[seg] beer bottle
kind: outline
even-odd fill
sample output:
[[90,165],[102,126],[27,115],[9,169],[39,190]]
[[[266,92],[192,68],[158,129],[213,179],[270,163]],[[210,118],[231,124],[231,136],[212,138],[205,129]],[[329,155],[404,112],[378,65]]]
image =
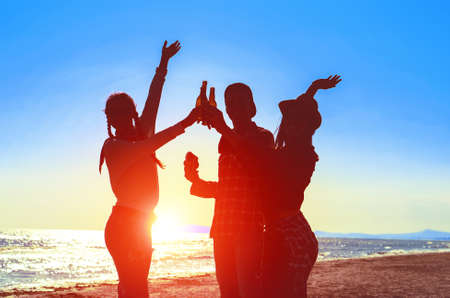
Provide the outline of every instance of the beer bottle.
[[212,106],[217,107],[217,104],[215,100],[215,89],[216,88],[212,87],[210,89],[209,104]]
[[203,81],[200,89],[200,93],[198,97],[197,98],[196,103],[196,107],[199,107],[197,106],[208,104],[208,99],[206,93],[207,85],[207,81]]

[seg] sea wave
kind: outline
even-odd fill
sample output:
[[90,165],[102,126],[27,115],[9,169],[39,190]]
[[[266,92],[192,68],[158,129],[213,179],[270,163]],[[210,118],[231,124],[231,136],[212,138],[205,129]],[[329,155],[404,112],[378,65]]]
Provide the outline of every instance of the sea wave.
[[[111,258],[104,244],[103,231],[36,230],[0,230],[0,291],[23,290],[44,290],[49,288],[67,287],[79,284],[111,283],[117,280],[117,275]],[[199,275],[214,272],[213,247],[212,241],[207,234],[186,234],[181,235],[179,239],[154,239],[154,249],[150,277],[154,278],[177,277]],[[450,241],[384,240],[329,238],[319,238],[319,254],[318,261],[322,261],[355,258],[379,257],[383,256],[435,252],[450,252]]]

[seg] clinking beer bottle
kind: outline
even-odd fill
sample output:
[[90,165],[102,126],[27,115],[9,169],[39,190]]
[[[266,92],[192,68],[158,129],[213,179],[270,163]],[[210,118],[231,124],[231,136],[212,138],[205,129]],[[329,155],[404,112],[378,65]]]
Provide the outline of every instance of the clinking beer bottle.
[[217,107],[217,104],[215,100],[215,89],[216,88],[212,87],[210,89],[209,104],[212,106]]
[[[206,105],[209,104],[208,99],[206,93],[207,85],[207,81],[203,81],[200,89],[200,93],[196,101],[196,107],[198,107],[202,105]],[[201,115],[198,117],[198,121],[200,121],[202,120],[202,116]]]
[[207,81],[203,81],[200,89],[200,93],[198,97],[197,96],[196,107],[202,105],[208,104],[208,99],[206,93],[207,85]]

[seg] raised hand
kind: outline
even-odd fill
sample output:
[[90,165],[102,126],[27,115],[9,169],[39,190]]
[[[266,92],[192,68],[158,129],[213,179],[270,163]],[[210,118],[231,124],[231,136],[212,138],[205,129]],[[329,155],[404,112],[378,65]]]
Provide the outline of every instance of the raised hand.
[[164,43],[162,50],[162,58],[164,58],[168,60],[176,54],[181,48],[180,42],[178,40],[173,43],[168,47],[167,46],[167,39]]
[[334,88],[338,83],[342,81],[342,80],[339,75],[330,76],[326,79],[319,79],[313,82],[312,85],[317,89],[327,89]]

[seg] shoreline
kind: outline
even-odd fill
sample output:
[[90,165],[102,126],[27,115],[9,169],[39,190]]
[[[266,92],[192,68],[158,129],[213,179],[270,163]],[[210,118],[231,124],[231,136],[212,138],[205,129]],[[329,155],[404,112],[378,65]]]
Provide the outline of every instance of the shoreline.
[[[450,252],[427,252],[421,253],[390,255],[379,255],[357,258],[326,260],[318,261],[314,267],[308,283],[308,293],[312,296],[370,296],[380,295],[385,297],[394,295],[420,295],[424,296],[433,295],[442,295],[450,293]],[[149,286],[153,297],[186,297],[186,295],[196,297],[219,297],[218,287],[214,273],[184,277],[175,277],[157,278],[149,280]],[[117,282],[106,283],[76,284],[72,286],[55,288],[47,287],[48,290],[13,290],[0,292],[1,297],[116,297]]]
[[316,263],[321,262],[339,261],[346,260],[358,260],[363,259],[382,258],[386,257],[407,256],[423,255],[432,254],[444,254],[449,253],[450,255],[450,248],[445,249],[435,250],[425,251],[415,250],[411,250],[412,252],[411,253],[407,252],[394,253],[390,252],[378,252],[370,255],[358,257],[350,258],[343,258],[327,259],[317,260]]

